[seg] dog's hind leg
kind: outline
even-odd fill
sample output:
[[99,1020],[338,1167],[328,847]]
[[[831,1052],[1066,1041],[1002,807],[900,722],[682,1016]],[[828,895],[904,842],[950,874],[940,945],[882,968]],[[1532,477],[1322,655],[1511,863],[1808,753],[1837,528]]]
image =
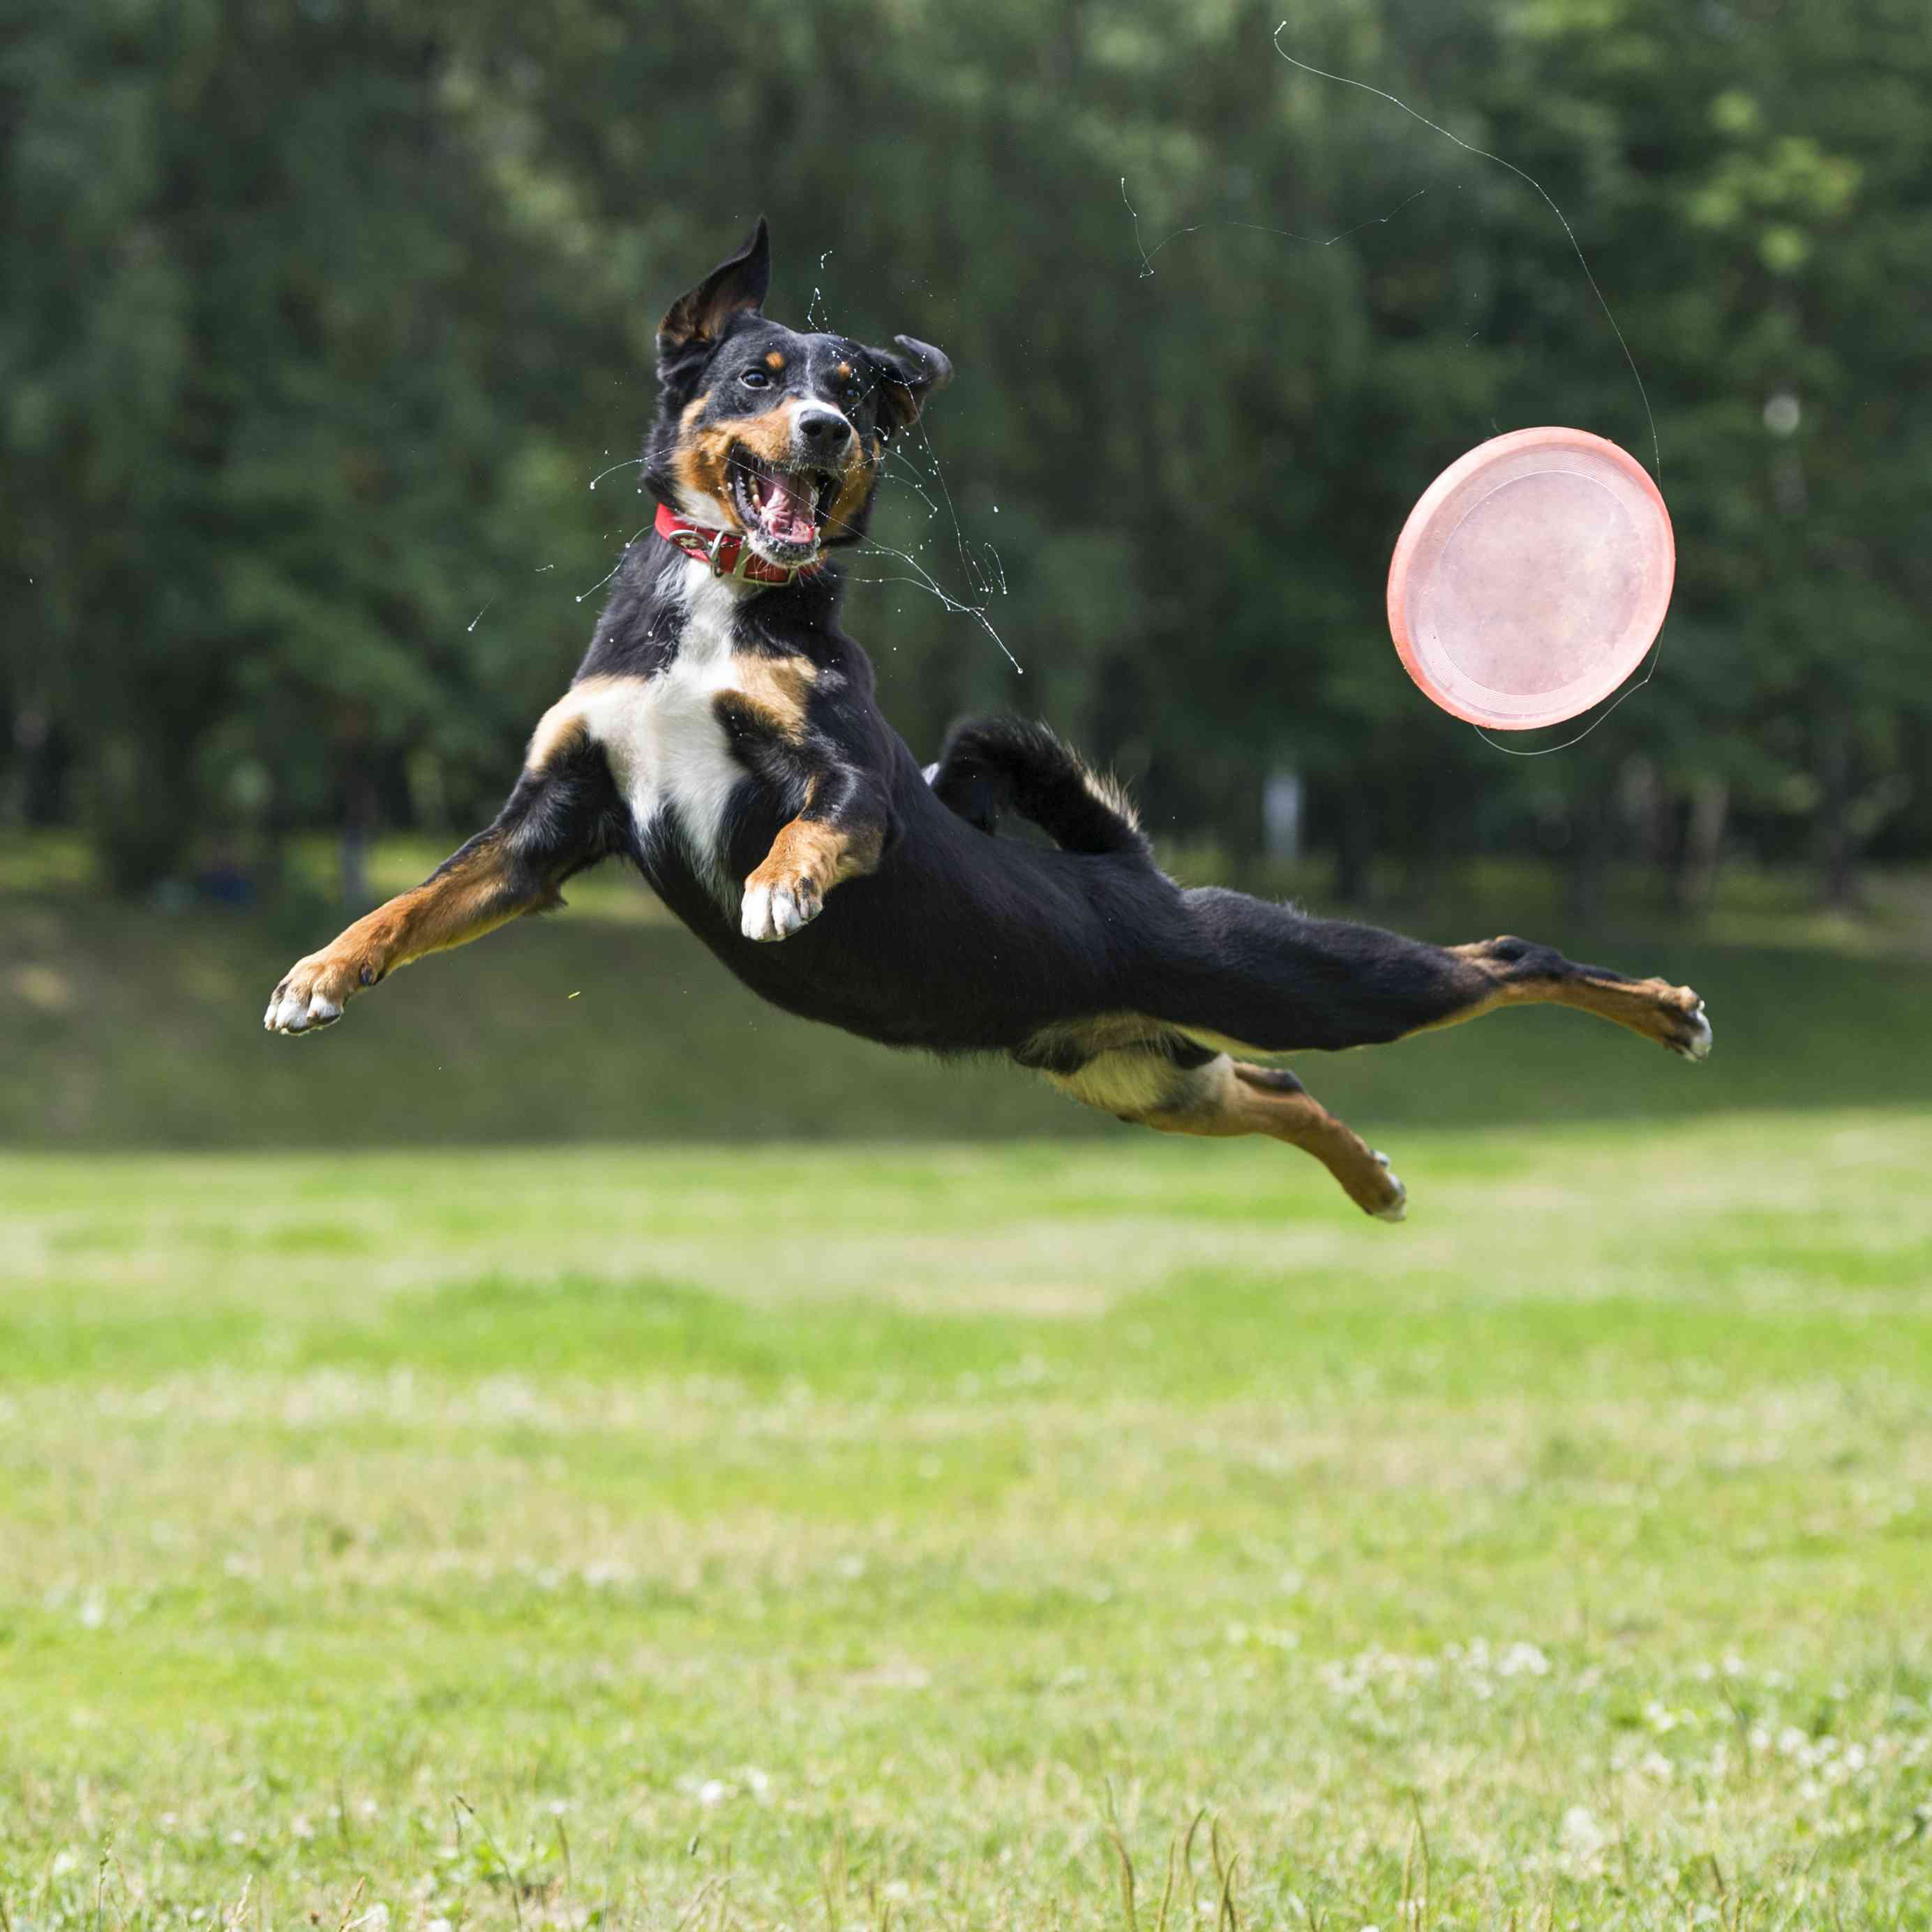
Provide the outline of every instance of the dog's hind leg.
[[1318,1102],[1288,1070],[1250,1064],[1222,1054],[1197,1070],[1186,1094],[1142,1116],[1144,1124],[1160,1131],[1218,1136],[1263,1134],[1309,1154],[1323,1164],[1355,1204],[1375,1218],[1398,1222],[1406,1216],[1406,1190],[1384,1156]]
[[1178,950],[1168,944],[1127,993],[1132,1004],[1212,1044],[1270,1053],[1378,1044],[1470,1019],[1505,1006],[1552,1003],[1596,1014],[1694,1061],[1708,1054],[1712,1036],[1701,998],[1690,988],[1571,962],[1552,948],[1510,936],[1447,949],[1372,927],[1318,919],[1228,891],[1204,888],[1181,896],[1186,937]]
[[1296,1076],[1286,1070],[1254,1066],[1168,1036],[1099,1052],[1083,1060],[1076,1052],[1036,1059],[1052,1083],[1073,1099],[1161,1132],[1218,1138],[1262,1134],[1298,1148],[1322,1162],[1357,1205],[1376,1218],[1397,1222],[1405,1216],[1406,1190],[1384,1158],[1308,1094]]

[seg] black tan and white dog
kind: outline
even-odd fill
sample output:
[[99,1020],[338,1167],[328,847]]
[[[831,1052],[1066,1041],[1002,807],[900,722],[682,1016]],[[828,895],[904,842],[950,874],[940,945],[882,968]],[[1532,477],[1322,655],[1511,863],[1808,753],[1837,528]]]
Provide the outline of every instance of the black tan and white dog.
[[[952,373],[940,352],[902,335],[890,350],[788,328],[763,316],[770,256],[762,221],[746,246],[670,307],[658,334],[661,407],[644,459],[658,521],[626,559],[575,681],[535,729],[522,774],[498,818],[416,888],[381,906],[290,969],[269,999],[265,1026],[298,1035],[335,1023],[351,999],[406,963],[560,903],[563,882],[607,856],[623,854],[730,971],[776,1006],[878,1041],[946,1054],[1004,1053],[1082,1102],[1159,1130],[1206,1136],[1268,1135],[1314,1154],[1370,1215],[1401,1219],[1405,1192],[1385,1161],[1282,1070],[1244,1057],[1382,1043],[1512,1005],[1552,1002],[1600,1016],[1694,1060],[1712,1041],[1702,1003],[1690,989],[1571,962],[1549,947],[1507,937],[1447,949],[1215,889],[1183,890],[1160,871],[1125,798],[1040,726],[995,720],[958,728],[927,772],[879,711],[868,658],[839,625],[840,580],[826,554],[864,535],[887,448]],[[1044,830],[1054,845],[998,836],[1008,811]]]

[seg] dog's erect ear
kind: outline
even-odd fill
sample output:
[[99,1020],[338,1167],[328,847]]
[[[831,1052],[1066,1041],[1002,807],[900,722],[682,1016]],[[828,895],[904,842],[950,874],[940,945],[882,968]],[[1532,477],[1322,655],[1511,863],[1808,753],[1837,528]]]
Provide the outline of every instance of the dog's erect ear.
[[687,348],[715,340],[734,314],[759,310],[768,291],[770,276],[770,250],[766,222],[761,215],[750,238],[736,253],[716,267],[700,284],[676,300],[665,315],[658,333],[660,356],[673,357]]
[[950,359],[938,349],[903,334],[895,338],[898,352],[875,350],[870,352],[881,367],[884,377],[880,390],[882,424],[890,430],[909,427],[918,418],[928,394],[948,384],[954,374]]

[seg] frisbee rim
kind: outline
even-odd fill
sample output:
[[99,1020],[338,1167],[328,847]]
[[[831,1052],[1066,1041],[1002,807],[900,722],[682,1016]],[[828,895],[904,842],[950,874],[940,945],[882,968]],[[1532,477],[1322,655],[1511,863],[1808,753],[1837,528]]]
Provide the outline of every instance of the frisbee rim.
[[[1412,682],[1433,704],[1453,716],[1491,729],[1513,731],[1534,730],[1570,721],[1610,696],[1634,674],[1660,635],[1674,589],[1676,561],[1674,529],[1661,492],[1645,466],[1620,446],[1592,432],[1563,425],[1540,425],[1502,434],[1474,447],[1443,470],[1417,500],[1403,525],[1391,556],[1386,593],[1388,625],[1400,659]],[[1640,613],[1642,622],[1632,629],[1648,628],[1640,650],[1618,653],[1613,678],[1598,675],[1591,694],[1579,701],[1573,695],[1529,712],[1503,716],[1479,708],[1440,686],[1426,668],[1407,620],[1412,566],[1444,504],[1473,477],[1508,458],[1528,450],[1574,450],[1604,459],[1638,488],[1654,512],[1662,539],[1646,574],[1660,578]],[[1580,676],[1558,689],[1573,693],[1594,682]],[[1472,504],[1458,520],[1457,529],[1478,506]]]

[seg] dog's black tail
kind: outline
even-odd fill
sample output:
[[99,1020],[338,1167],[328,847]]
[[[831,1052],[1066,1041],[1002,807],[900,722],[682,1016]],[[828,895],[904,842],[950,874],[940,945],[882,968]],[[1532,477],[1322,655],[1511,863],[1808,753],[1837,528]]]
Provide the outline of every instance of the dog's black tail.
[[1124,791],[1113,782],[1096,774],[1041,723],[1008,717],[964,721],[950,732],[938,764],[928,774],[935,794],[948,808],[988,832],[995,832],[1000,812],[1009,809],[1042,829],[1063,849],[1084,854],[1132,854],[1150,857],[1150,848]]

